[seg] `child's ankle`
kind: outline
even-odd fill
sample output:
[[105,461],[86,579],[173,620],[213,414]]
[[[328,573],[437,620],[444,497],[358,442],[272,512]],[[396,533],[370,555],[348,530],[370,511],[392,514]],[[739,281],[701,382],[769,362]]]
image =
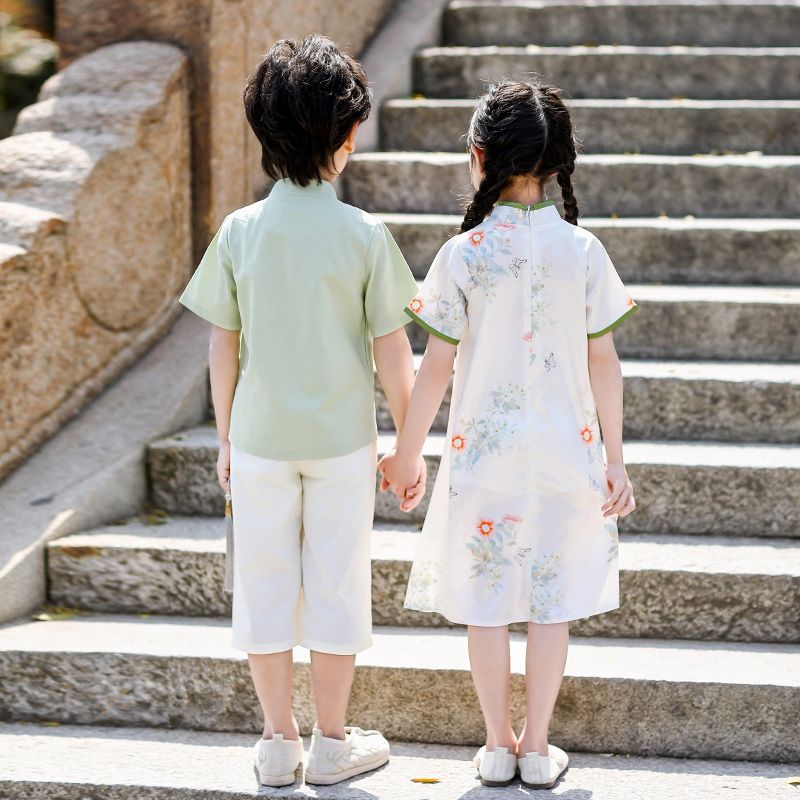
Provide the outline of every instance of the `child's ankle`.
[[322,725],[318,723],[314,727],[326,738],[340,740],[345,740],[346,736],[344,725],[340,724],[334,725]]
[[261,737],[266,740],[272,739],[277,734],[281,734],[285,740],[298,740],[300,737],[299,728],[296,722],[292,725],[283,726],[274,730],[266,724]]
[[512,730],[504,734],[496,735],[487,734],[486,747],[487,751],[492,751],[502,747],[506,748],[509,753],[517,753],[517,742],[516,737]]

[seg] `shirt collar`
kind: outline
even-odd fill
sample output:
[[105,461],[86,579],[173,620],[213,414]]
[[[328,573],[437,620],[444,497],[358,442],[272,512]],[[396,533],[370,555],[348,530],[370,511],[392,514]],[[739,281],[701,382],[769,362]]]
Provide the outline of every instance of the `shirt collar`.
[[491,214],[492,218],[497,221],[518,224],[524,222],[529,216],[534,225],[547,224],[562,219],[553,200],[548,200],[534,205],[525,205],[509,201],[499,201],[495,206]]
[[289,178],[284,178],[275,182],[275,183],[269,195],[274,197],[287,196],[310,197],[323,197],[333,199],[337,199],[336,191],[332,183],[324,180],[320,183],[312,182],[308,185],[304,187],[292,182]]

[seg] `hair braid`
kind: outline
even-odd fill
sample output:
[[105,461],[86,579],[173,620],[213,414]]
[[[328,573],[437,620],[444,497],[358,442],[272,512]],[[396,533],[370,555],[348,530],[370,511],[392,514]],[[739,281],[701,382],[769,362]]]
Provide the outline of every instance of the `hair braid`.
[[508,182],[510,175],[510,169],[497,170],[493,165],[485,164],[484,173],[479,186],[472,200],[467,208],[460,228],[461,232],[465,232],[480,224],[491,211],[498,200],[503,189]]
[[558,183],[561,188],[563,200],[564,219],[573,225],[577,225],[579,210],[571,180],[571,176],[574,171],[574,161],[571,165],[559,167],[556,177]]

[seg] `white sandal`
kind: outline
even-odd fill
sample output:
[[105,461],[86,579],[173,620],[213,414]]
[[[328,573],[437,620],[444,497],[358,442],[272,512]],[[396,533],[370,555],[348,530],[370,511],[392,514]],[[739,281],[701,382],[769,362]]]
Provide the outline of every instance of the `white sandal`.
[[569,758],[566,752],[553,745],[548,745],[548,754],[544,755],[537,753],[528,753],[523,757],[518,758],[518,764],[522,783],[527,787],[533,789],[548,789],[553,787],[569,765]]
[[482,785],[489,787],[501,787],[509,785],[515,777],[517,769],[517,759],[515,755],[510,753],[506,747],[499,747],[492,751],[487,751],[485,745],[478,750],[473,761],[480,777]]

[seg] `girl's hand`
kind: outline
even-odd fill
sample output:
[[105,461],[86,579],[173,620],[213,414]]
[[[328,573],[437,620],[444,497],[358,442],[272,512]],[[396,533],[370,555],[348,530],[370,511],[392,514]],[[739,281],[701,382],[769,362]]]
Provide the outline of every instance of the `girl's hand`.
[[230,491],[230,442],[225,441],[220,446],[216,467],[218,480],[221,487],[226,493]]
[[378,464],[378,469],[382,474],[381,488],[384,492],[389,487],[400,498],[405,498],[406,491],[415,486],[419,479],[419,456],[412,458],[404,457],[397,454],[396,449],[392,451],[382,458]]
[[606,517],[616,514],[620,517],[626,516],[636,509],[633,491],[633,487],[628,477],[624,464],[619,461],[606,465],[606,480],[611,494],[601,509]]
[[407,513],[413,510],[421,501],[425,495],[426,491],[427,467],[424,459],[421,455],[418,460],[418,467],[419,469],[417,481],[415,485],[406,490],[404,497],[400,504],[400,509]]

